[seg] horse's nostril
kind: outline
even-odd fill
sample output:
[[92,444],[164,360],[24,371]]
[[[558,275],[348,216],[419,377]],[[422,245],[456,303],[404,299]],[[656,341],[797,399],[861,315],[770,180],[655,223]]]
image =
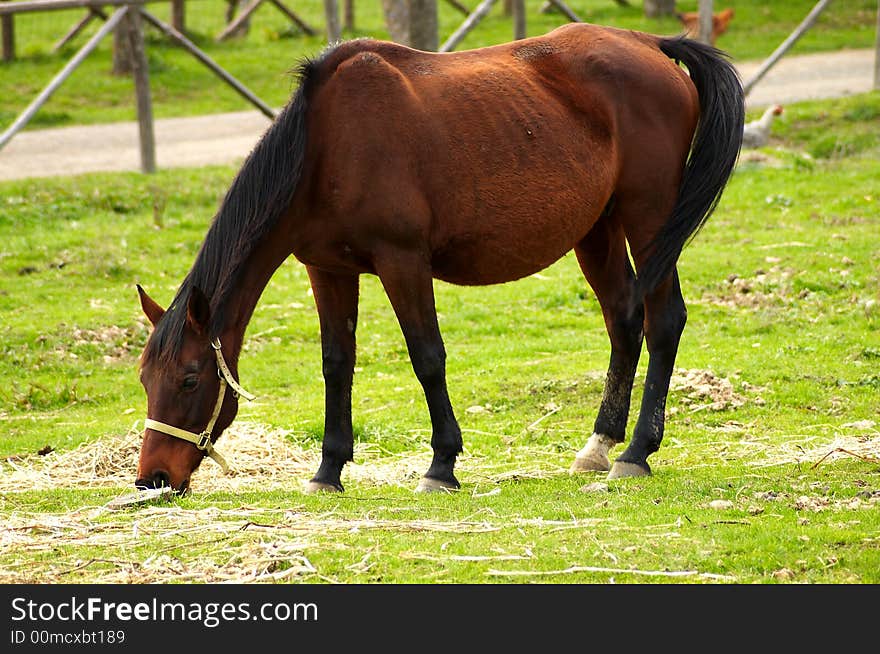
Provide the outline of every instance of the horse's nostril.
[[135,480],[135,487],[143,489],[152,489],[170,486],[170,476],[165,470],[157,470],[148,478],[143,478]]
[[152,479],[155,488],[170,486],[170,475],[166,471],[162,470],[158,470],[153,472]]

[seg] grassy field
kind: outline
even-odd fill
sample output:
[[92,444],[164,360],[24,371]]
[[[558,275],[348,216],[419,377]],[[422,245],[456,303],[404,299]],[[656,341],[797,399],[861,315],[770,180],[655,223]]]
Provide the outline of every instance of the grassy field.
[[[214,40],[222,29],[225,3],[218,0],[191,0],[187,3],[189,36],[214,59],[271,105],[282,106],[290,94],[292,81],[288,73],[304,56],[313,56],[325,46],[324,36],[306,37],[279,12],[267,4],[255,13],[249,35],[219,43]],[[19,58],[9,63],[0,63],[0,127],[8,126],[98,26],[92,25],[78,39],[55,54],[52,47],[82,15],[81,10],[22,15],[16,19]],[[167,43],[157,32],[148,32],[148,51],[155,115],[160,118],[249,109],[250,105],[185,52]],[[131,79],[110,74],[112,39],[107,39],[57,92],[32,121],[31,128],[135,119]],[[783,41],[814,5],[814,0],[788,0],[769,3],[758,0],[729,0],[716,6],[736,8],[736,18],[717,44],[739,61],[765,58]],[[851,0],[833,4],[794,48],[799,53],[872,46],[875,40],[875,0]],[[678,34],[681,27],[676,18],[646,19],[640,2],[634,2],[627,9],[609,0],[572,0],[570,5],[585,21],[664,34]],[[500,4],[459,46],[459,50],[504,42],[513,38],[512,18],[504,15]],[[344,33],[345,38],[364,36],[387,38],[379,1],[357,4],[355,30]],[[566,22],[560,14],[539,12],[543,0],[527,0],[528,35],[540,35]],[[321,0],[299,0],[292,5],[313,28],[323,31],[323,5]],[[447,3],[439,2],[441,42],[457,28],[463,17]],[[680,11],[696,10],[696,0],[677,2]],[[158,15],[167,19],[168,8],[159,3],[149,7]],[[476,7],[476,0],[464,3]]]
[[430,461],[428,413],[387,300],[375,278],[363,278],[354,409],[357,461],[343,472],[344,496],[305,496],[299,489],[315,470],[320,450],[323,403],[318,325],[303,266],[292,260],[284,264],[267,287],[250,326],[240,368],[243,383],[259,400],[244,407],[220,447],[239,474],[224,478],[210,461],[193,478],[193,495],[165,504],[112,512],[104,504],[132,487],[145,405],[136,363],[148,331],[137,302],[136,282],[165,305],[189,268],[212,215],[236,171],[225,167],[135,175],[99,175],[0,183],[0,582],[191,582],[234,580],[325,582],[880,583],[880,207],[877,121],[880,93],[790,106],[779,121],[771,147],[745,153],[717,212],[682,258],[680,268],[689,314],[669,401],[667,434],[650,477],[604,483],[603,475],[570,476],[566,468],[589,434],[601,394],[609,347],[597,304],[570,255],[536,276],[500,287],[464,288],[435,284],[447,350],[450,393],[464,431],[465,451],[458,468],[463,490],[454,495],[416,496],[411,491]]

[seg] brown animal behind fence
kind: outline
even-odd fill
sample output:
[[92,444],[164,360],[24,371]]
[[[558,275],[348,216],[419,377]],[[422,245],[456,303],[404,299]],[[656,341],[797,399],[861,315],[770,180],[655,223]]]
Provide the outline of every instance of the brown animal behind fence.
[[[717,38],[726,32],[730,23],[734,17],[735,13],[733,8],[728,8],[714,14],[712,18],[712,29],[710,37],[710,44],[715,45]],[[699,12],[680,12],[675,15],[686,29],[685,34],[691,38],[698,38],[700,29]]]

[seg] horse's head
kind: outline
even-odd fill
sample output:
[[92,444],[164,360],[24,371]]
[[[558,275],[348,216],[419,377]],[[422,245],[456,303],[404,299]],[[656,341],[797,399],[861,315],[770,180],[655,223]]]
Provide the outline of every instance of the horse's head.
[[187,299],[185,315],[169,315],[183,310],[180,306],[167,313],[138,286],[141,304],[144,312],[154,327],[141,358],[140,379],[147,395],[147,417],[137,472],[136,486],[150,488],[169,486],[182,493],[189,489],[190,477],[207,454],[225,468],[225,462],[213,449],[212,444],[233,419],[238,409],[237,392],[225,392],[230,379],[234,389],[243,392],[234,381],[221,353],[219,340],[212,340],[209,333],[210,309],[208,300],[198,288],[192,288]]

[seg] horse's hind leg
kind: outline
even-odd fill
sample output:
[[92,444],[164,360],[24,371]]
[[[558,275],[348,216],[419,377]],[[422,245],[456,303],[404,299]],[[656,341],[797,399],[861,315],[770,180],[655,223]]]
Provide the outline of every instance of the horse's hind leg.
[[592,434],[583,449],[578,452],[571,468],[571,472],[606,471],[610,468],[608,453],[613,445],[624,441],[629,412],[631,392],[641,350],[643,314],[642,307],[630,308],[635,278],[626,250],[626,243],[622,229],[612,215],[605,214],[583,240],[574,248],[583,274],[594,291],[600,304],[611,344],[611,354],[603,396]]
[[639,416],[630,444],[615,462],[609,474],[609,478],[636,476],[651,474],[646,457],[659,449],[664,434],[666,400],[681,335],[685,325],[687,313],[681,290],[677,272],[675,269],[670,276],[645,298],[645,337],[650,358],[645,381],[645,387]]
[[434,454],[430,467],[418,486],[419,491],[457,490],[460,485],[453,472],[457,456],[462,450],[461,432],[455,417],[447,391],[445,363],[446,355],[438,324],[434,300],[432,275],[429,262],[421,254],[396,251],[374,260],[374,265],[396,314],[405,339],[414,371],[424,390],[432,424],[431,444]]
[[319,316],[322,347],[322,364],[325,383],[325,424],[322,448],[322,460],[318,471],[307,487],[307,492],[328,491],[342,491],[341,472],[344,464],[353,459],[353,437],[351,407],[351,396],[355,358],[355,340],[359,287],[358,275],[343,275],[328,273],[312,267],[307,268]]

